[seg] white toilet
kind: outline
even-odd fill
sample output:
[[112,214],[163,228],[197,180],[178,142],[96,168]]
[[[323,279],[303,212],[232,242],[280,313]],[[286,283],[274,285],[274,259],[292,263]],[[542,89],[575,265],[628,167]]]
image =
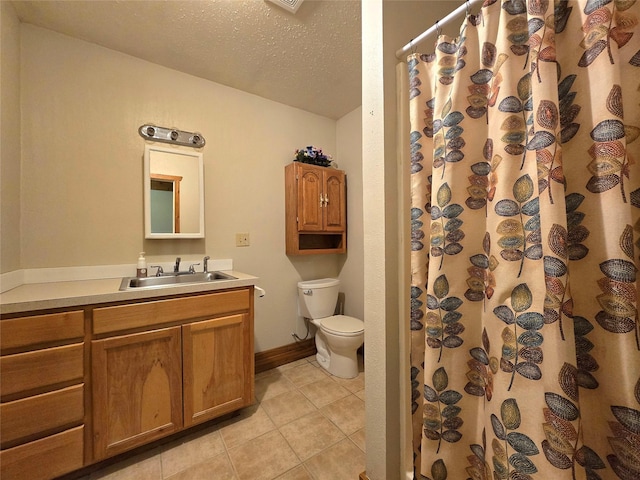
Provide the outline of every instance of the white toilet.
[[315,336],[317,352],[316,357],[320,365],[333,375],[343,378],[352,378],[358,375],[357,349],[364,343],[364,322],[359,319],[343,315],[334,315],[338,297],[340,283],[338,279],[326,278],[315,280],[298,282],[298,296],[300,312],[303,317],[310,320],[318,329]]

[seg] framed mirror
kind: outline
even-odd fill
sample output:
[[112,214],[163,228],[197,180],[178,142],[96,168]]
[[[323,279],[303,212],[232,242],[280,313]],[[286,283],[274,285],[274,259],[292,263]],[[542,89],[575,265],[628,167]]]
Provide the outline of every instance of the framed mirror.
[[175,148],[170,148],[147,144],[145,145],[144,166],[145,238],[153,239],[204,238],[204,198],[203,153]]

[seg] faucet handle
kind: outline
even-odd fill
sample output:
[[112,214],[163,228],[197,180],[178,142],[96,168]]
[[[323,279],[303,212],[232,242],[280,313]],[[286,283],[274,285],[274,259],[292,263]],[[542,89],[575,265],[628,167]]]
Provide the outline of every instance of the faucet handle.
[[210,256],[205,256],[203,260],[203,264],[204,264],[203,268],[203,272],[206,273],[208,272],[208,260],[210,260]]
[[162,266],[158,265],[151,265],[150,268],[157,268],[157,270],[155,276],[158,277],[162,276],[164,273]]
[[194,274],[196,273],[195,269],[195,265],[196,266],[200,265],[200,263],[194,263],[196,264],[191,264],[188,271],[190,272],[188,273]]

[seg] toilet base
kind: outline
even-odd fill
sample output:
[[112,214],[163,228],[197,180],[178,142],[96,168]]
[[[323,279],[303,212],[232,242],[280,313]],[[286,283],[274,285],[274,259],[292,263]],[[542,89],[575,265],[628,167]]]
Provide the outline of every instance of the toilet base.
[[357,377],[359,373],[358,363],[356,351],[355,350],[350,354],[346,355],[337,353],[334,350],[331,354],[329,363],[327,370],[336,377],[348,379]]
[[[359,373],[359,369],[357,355],[358,348],[362,345],[364,334],[358,338],[334,338],[335,348],[331,347],[324,332],[319,327],[315,334],[315,340],[317,352],[316,359],[320,365],[327,371],[334,376],[347,379],[356,377]],[[320,326],[314,321],[313,323],[318,327]]]
[[316,355],[316,360],[320,366],[324,368],[325,370],[329,371],[329,369],[330,359],[326,356],[318,352]]
[[316,353],[316,359],[318,364],[331,374],[336,377],[348,379],[357,377],[359,373],[357,355],[354,355],[354,359],[342,356],[332,353],[330,358],[320,353]]

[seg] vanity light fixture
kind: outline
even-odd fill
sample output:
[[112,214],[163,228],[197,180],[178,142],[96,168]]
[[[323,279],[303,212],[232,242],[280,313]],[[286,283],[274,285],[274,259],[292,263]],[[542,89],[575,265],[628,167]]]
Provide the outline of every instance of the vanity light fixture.
[[199,133],[188,132],[170,128],[156,126],[151,124],[145,124],[140,127],[138,131],[139,133],[144,139],[148,140],[198,148],[204,147],[205,143],[206,143],[204,137]]

